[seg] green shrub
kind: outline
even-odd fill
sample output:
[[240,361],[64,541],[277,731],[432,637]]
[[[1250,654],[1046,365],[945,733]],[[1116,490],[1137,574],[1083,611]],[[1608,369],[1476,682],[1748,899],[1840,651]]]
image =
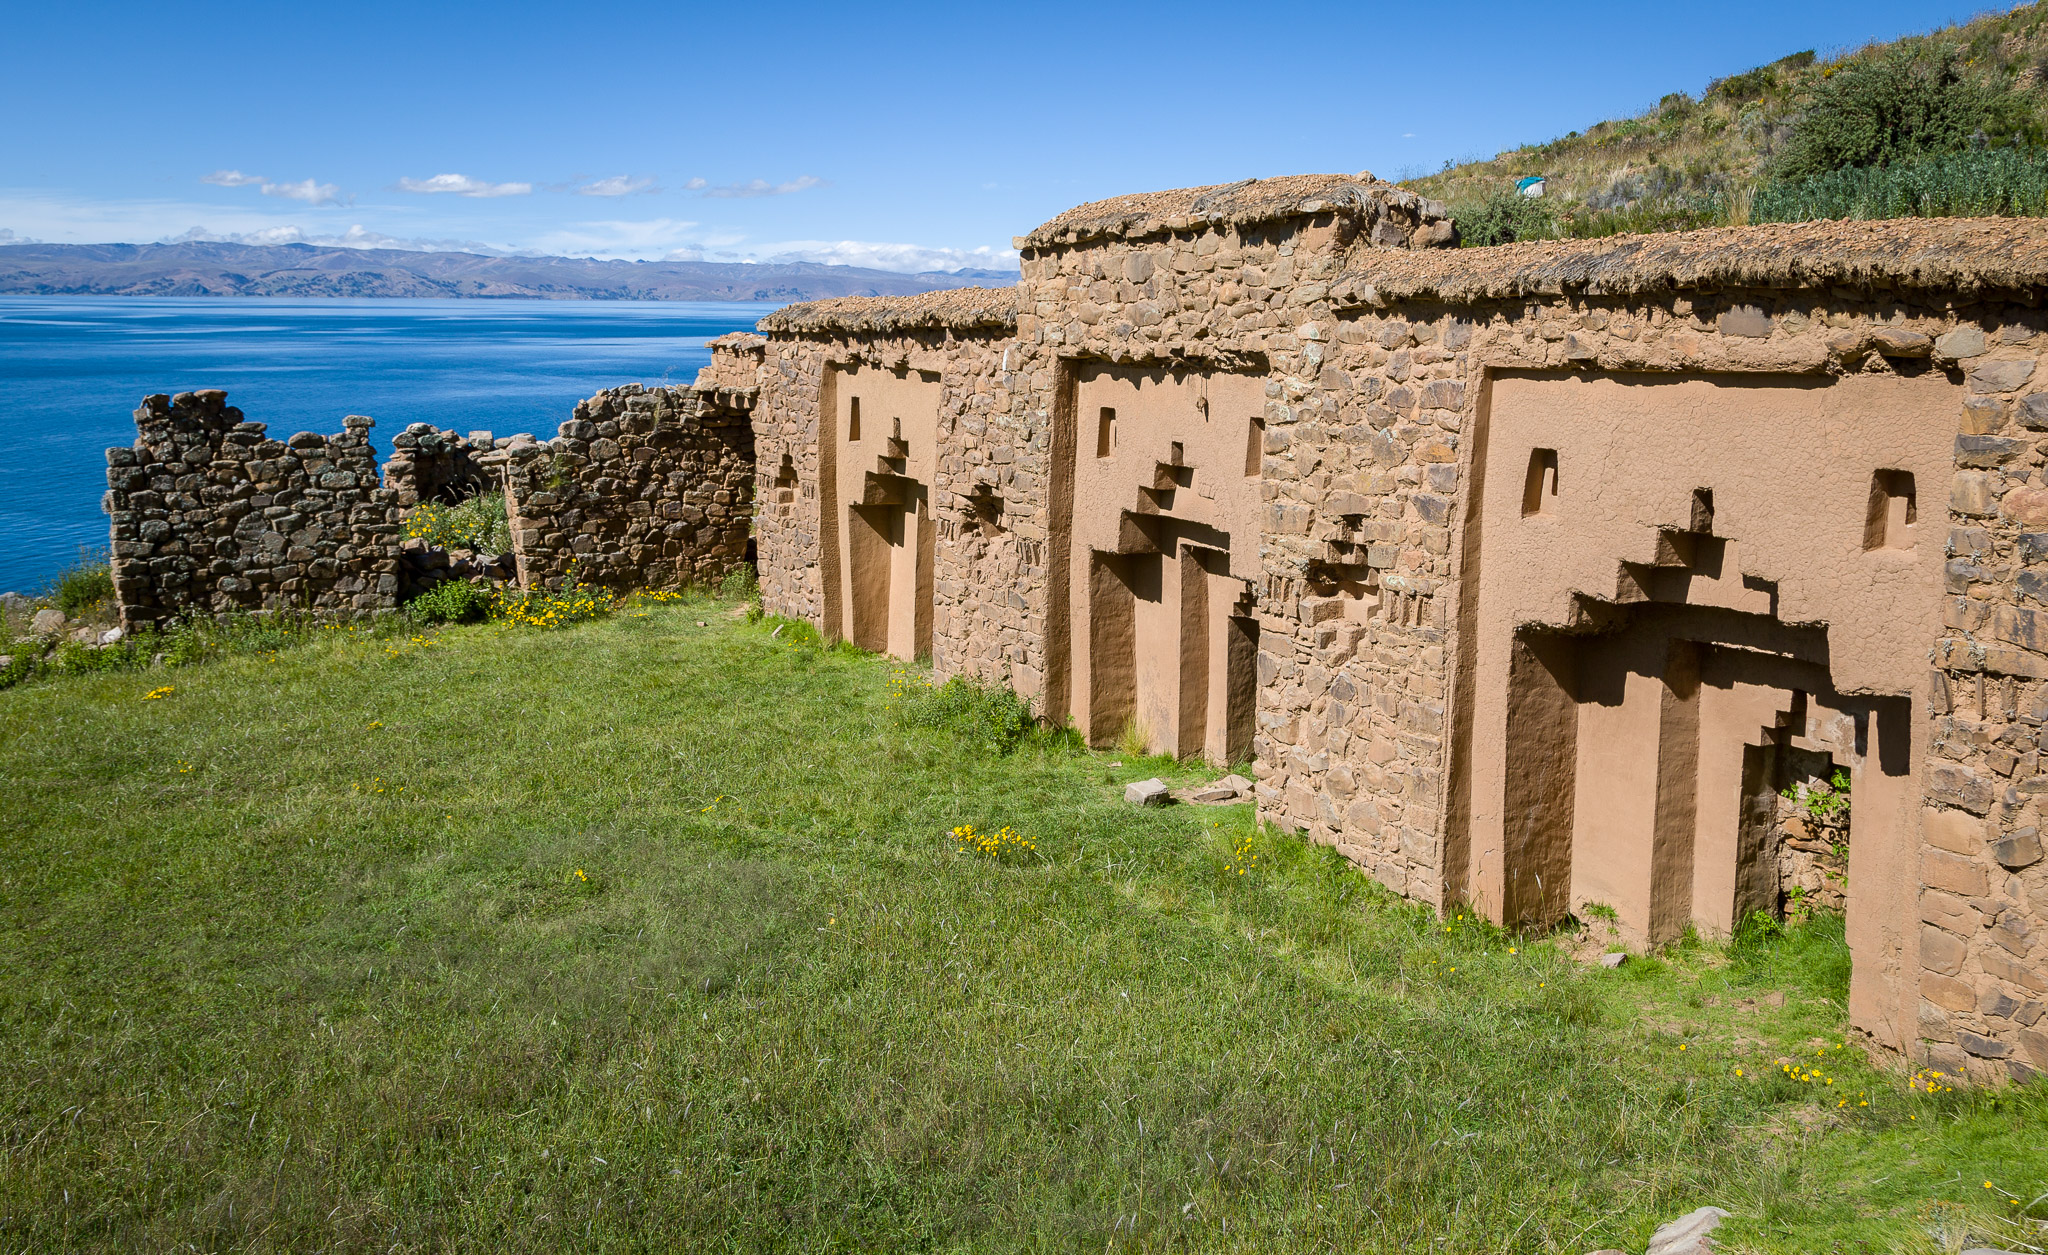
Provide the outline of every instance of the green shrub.
[[2018,134],[2039,138],[2031,104],[2019,92],[1971,77],[1957,47],[1944,45],[1898,45],[1878,57],[1850,64],[1821,81],[1811,104],[1769,172],[1774,182],[1794,182],[1849,167],[1886,166],[1930,156],[1961,152],[1986,140],[1997,141]]
[[451,579],[416,597],[406,605],[406,613],[415,622],[423,625],[439,623],[463,623],[481,620],[490,613],[493,598],[487,591],[466,581]]
[[44,595],[59,609],[69,616],[79,617],[96,608],[111,605],[114,593],[109,557],[106,551],[81,548],[77,561],[54,578],[47,587]]
[[490,553],[505,553],[512,547],[505,499],[502,493],[485,493],[451,506],[436,502],[424,502],[408,511],[406,518],[406,537],[426,540],[437,547],[450,549],[465,548]]
[[889,703],[903,725],[954,734],[969,743],[997,755],[1009,753],[1025,740],[1036,724],[1030,705],[1007,685],[986,683],[959,674],[936,687],[906,668],[899,668],[892,678]]
[[740,601],[754,601],[759,595],[758,577],[754,566],[750,563],[741,563],[728,572],[719,585],[718,595],[721,599]]
[[2048,216],[2048,150],[2003,148],[1942,154],[1880,167],[1851,167],[1770,184],[1756,191],[1751,220],[1784,222],[1847,218],[1860,219],[1962,216]]
[[1469,246],[1488,246],[1527,240],[1551,238],[1556,234],[1554,215],[1549,205],[1541,199],[1527,197],[1509,188],[1476,204],[1453,208],[1453,215],[1458,227],[1462,244]]

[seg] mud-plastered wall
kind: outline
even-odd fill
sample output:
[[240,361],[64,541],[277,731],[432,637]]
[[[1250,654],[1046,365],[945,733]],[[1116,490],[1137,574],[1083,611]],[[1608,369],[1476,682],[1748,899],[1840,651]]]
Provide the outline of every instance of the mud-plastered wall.
[[755,418],[761,506],[756,526],[764,604],[770,611],[806,618],[831,635],[910,658],[928,651],[939,676],[962,674],[1010,684],[1029,697],[1043,686],[1042,631],[1033,616],[1043,603],[1046,453],[1033,429],[1016,421],[1011,353],[1014,292],[965,289],[886,301],[850,299],[789,308],[762,322],[770,337]]

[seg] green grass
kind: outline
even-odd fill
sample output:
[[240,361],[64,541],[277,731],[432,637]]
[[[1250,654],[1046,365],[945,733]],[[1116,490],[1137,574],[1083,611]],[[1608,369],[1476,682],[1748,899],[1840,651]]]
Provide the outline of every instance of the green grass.
[[[232,656],[178,672],[172,695],[144,701],[159,673],[64,676],[0,692],[0,762],[9,790],[0,873],[0,1251],[1249,1250],[1640,1251],[1655,1223],[1707,1202],[1741,1213],[1731,1249],[1935,1250],[1927,1205],[1945,1199],[1980,1237],[2011,1240],[1986,1179],[2030,1199],[2048,1186],[2041,1090],[1925,1096],[1843,1049],[1844,947],[1827,923],[1728,949],[1694,945],[1613,971],[1580,969],[1557,949],[1400,903],[1322,849],[1250,827],[1249,808],[1126,809],[1121,785],[1155,774],[1194,779],[1167,759],[1111,761],[1044,736],[999,755],[889,711],[892,664],[689,599],[548,633],[486,623],[413,640],[330,636],[270,656]],[[952,827],[1021,832],[1038,857],[999,863],[959,850]],[[1777,1062],[1824,1049],[1834,1088],[1787,1079]],[[1223,871],[1248,837],[1259,872]]]

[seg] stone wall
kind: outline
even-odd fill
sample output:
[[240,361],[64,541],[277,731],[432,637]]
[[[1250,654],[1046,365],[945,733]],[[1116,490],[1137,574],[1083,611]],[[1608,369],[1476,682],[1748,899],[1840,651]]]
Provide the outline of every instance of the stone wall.
[[[1604,631],[1647,604],[1704,622],[1735,614],[1799,672],[1771,743],[1861,773],[1848,877],[1854,1020],[1874,1041],[1985,1079],[2047,1068],[2048,870],[2040,855],[2037,732],[2048,716],[2048,585],[2033,575],[2048,558],[2048,400],[2036,408],[2048,237],[2040,223],[1815,224],[1465,251],[1410,248],[1442,240],[1434,208],[1361,180],[1320,177],[1120,199],[1074,210],[1019,240],[1024,277],[1005,321],[1002,293],[812,303],[770,316],[760,396],[762,581],[772,607],[832,627],[850,612],[828,604],[833,517],[819,503],[836,371],[846,364],[928,371],[941,385],[934,501],[958,502],[984,480],[1000,482],[1010,533],[1045,550],[1011,568],[938,545],[932,654],[939,671],[991,671],[989,640],[1048,717],[1090,724],[1090,650],[1130,647],[1091,628],[1072,530],[1090,510],[1119,510],[1143,535],[1114,548],[1142,555],[1178,484],[1198,486],[1225,470],[1163,457],[1142,501],[1074,501],[1072,471],[1095,435],[1076,398],[1106,368],[1159,379],[1207,399],[1253,382],[1265,400],[1250,429],[1262,508],[1256,538],[1207,536],[1202,545],[1256,545],[1256,763],[1260,817],[1333,845],[1390,888],[1440,907],[1468,901],[1495,918],[1569,902],[1554,886],[1529,907],[1503,861],[1532,855],[1498,839],[1500,722],[1546,715],[1478,682],[1493,629],[1480,617],[1481,503],[1542,489],[1541,464],[1488,466],[1494,394],[1583,381],[1628,397],[1760,398],[1822,414],[1808,449],[1852,538],[1816,570],[1712,567],[1703,555],[1758,542],[1726,531],[1732,518],[1770,519],[1768,497],[1715,511],[1711,491],[1621,519],[1644,549],[1610,554],[1601,580],[1558,586],[1560,634]],[[1891,389],[1910,401],[1891,448],[1828,406]],[[1833,624],[1780,620],[1843,581],[1868,585]],[[1711,410],[1677,408],[1669,426],[1716,442]],[[1944,525],[1952,525],[1943,628],[1932,613]],[[1678,909],[1651,884],[1645,939]],[[1928,423],[1954,449],[1925,464]],[[1906,627],[1921,634],[1909,649],[1873,646]],[[1194,424],[1241,420],[1201,403]]]
[[464,434],[423,423],[411,423],[393,439],[393,452],[382,468],[384,485],[396,494],[395,501],[402,508],[410,508],[426,501],[454,504],[495,488],[500,476],[476,460],[497,447],[491,433],[480,431]]
[[[573,561],[581,579],[622,590],[715,582],[749,556],[748,520],[753,492],[752,432],[747,418],[761,337],[722,337],[704,389],[624,387],[583,401],[553,441],[448,431],[417,422],[398,435],[381,477],[366,418],[352,415],[337,437],[305,432],[277,442],[213,390],[147,398],[136,412],[136,445],[107,451],[113,572],[124,625],[161,624],[196,615],[293,608],[335,617],[388,611],[448,578],[557,586]],[[495,488],[504,489],[515,542],[508,556],[449,551],[404,536],[403,512],[425,500],[452,502]]]
[[338,436],[301,432],[282,442],[268,437],[264,423],[248,422],[219,390],[146,397],[134,415],[140,436],[132,447],[110,449],[105,508],[110,517],[113,578],[124,627],[158,624],[192,615],[287,607],[323,612],[374,612],[398,605],[400,517],[395,494],[379,486],[376,458],[367,436],[373,420],[351,416]]
[[576,581],[620,590],[714,583],[748,558],[748,530],[754,492],[754,436],[746,411],[718,404],[715,393],[691,388],[647,388],[637,384],[601,392],[579,404],[553,440],[516,437],[481,462],[502,469],[520,584],[558,588],[573,567]]

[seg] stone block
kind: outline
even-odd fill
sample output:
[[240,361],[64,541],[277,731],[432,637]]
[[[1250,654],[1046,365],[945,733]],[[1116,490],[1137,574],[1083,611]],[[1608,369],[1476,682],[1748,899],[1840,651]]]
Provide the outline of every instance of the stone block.
[[1923,837],[1927,843],[1945,851],[1972,857],[1984,847],[1984,820],[1960,810],[1927,808],[1923,812]]
[[1939,850],[1928,849],[1922,852],[1922,880],[1927,886],[1952,892],[1967,898],[1983,897],[1989,890],[1987,869],[1976,859]]
[[2001,360],[1978,363],[1967,372],[1966,381],[1972,392],[1980,394],[2004,393],[2013,391],[2026,383],[2033,373],[2035,365],[2032,360]]
[[2012,1053],[2013,1048],[2010,1043],[1991,1038],[1969,1030],[1957,1029],[1955,1035],[1957,1044],[1970,1054],[1980,1058],[1993,1059],[2004,1059]]
[[1947,931],[1931,926],[1923,926],[1920,955],[1922,964],[1928,971],[1952,977],[1961,971],[1967,954],[1967,946],[1962,939]]
[[1976,990],[1966,982],[1929,972],[1922,974],[1920,985],[1922,996],[1932,1003],[1948,1011],[1957,1012],[1974,1010],[1977,1000]]
[[1127,803],[1141,807],[1157,807],[1167,805],[1170,800],[1170,791],[1162,779],[1157,777],[1132,783],[1125,788],[1124,798]]
[[1991,848],[1992,856],[2001,866],[2013,871],[2021,870],[2041,860],[2043,856],[2043,846],[2037,829],[2027,827],[1993,844]]

